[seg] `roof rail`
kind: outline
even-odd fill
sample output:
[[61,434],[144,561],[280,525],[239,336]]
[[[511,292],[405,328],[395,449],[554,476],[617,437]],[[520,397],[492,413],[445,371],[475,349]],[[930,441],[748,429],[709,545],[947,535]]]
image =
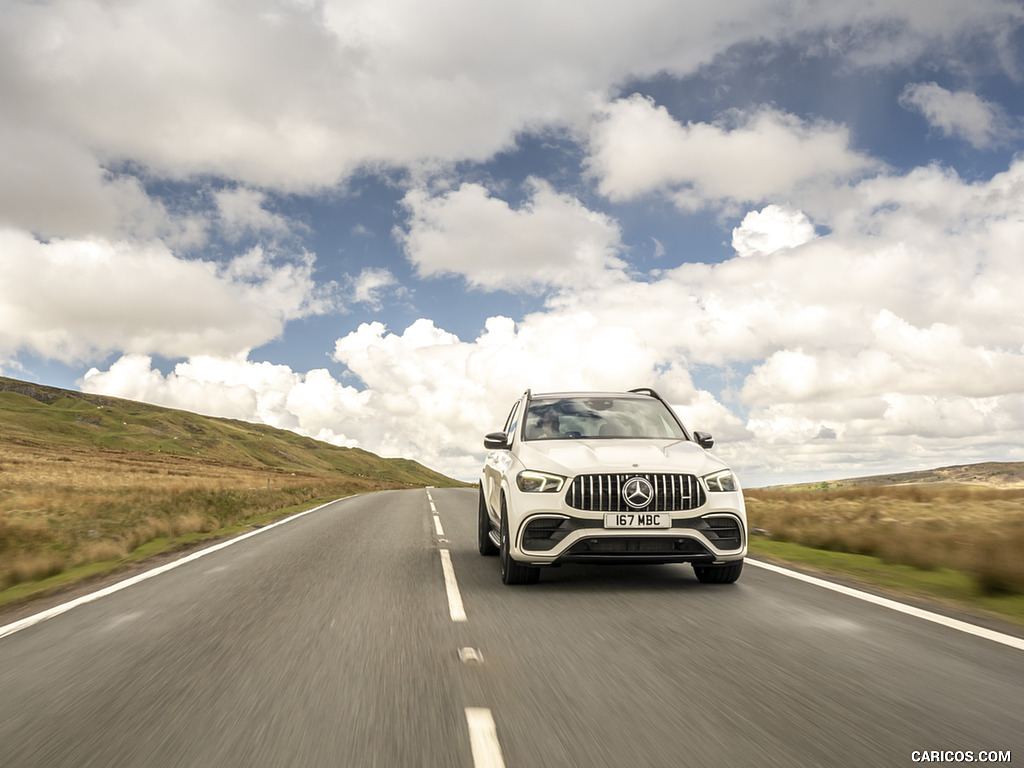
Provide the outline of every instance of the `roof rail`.
[[629,390],[630,393],[645,394],[655,397],[656,399],[663,400],[652,388],[642,387]]
[[648,387],[642,387],[629,390],[630,393],[645,394],[650,396],[658,400],[666,406],[669,412],[683,430],[684,434],[686,434],[688,439],[693,440],[693,438],[681,420],[673,407],[653,389]]

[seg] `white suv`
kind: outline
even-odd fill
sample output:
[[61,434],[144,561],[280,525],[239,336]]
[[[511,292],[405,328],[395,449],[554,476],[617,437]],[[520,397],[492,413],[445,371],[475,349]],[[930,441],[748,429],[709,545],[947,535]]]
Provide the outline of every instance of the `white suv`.
[[532,394],[528,389],[512,408],[503,431],[486,435],[484,444],[489,450],[479,484],[478,544],[481,555],[499,555],[502,581],[507,584],[536,584],[541,567],[569,562],[598,563],[691,563],[700,582],[733,583],[740,575],[747,548],[747,523],[742,492],[730,468],[706,450],[714,445],[710,434],[687,431],[671,407],[650,388],[624,393],[595,392]]

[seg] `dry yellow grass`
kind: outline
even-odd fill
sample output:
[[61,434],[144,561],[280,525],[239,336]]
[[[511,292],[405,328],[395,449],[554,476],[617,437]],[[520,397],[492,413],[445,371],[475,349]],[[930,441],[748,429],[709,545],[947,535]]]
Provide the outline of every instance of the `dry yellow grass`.
[[156,453],[60,448],[5,442],[0,444],[0,589],[52,576],[77,565],[117,560],[153,539],[210,531],[241,522],[247,518],[316,499],[394,486],[369,479],[265,469]]
[[877,556],[890,563],[908,565],[923,569],[952,568],[970,574],[984,593],[1024,593],[1024,489],[957,486],[906,485],[859,488],[826,491],[767,489],[744,492],[751,526],[767,530],[772,538],[822,549]]

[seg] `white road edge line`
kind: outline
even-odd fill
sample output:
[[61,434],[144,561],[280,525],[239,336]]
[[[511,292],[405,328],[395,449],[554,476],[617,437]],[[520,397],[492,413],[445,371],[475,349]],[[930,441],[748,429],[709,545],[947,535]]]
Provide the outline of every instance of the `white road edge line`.
[[84,604],[95,601],[215,552],[319,510],[342,499],[337,499],[308,510],[303,511],[283,519],[201,550],[192,553],[170,563],[160,566],[76,599],[14,622],[0,628],[0,639],[66,612]]
[[467,618],[455,576],[449,549],[439,549],[440,553],[450,614],[453,622],[466,622]]
[[504,763],[497,735],[495,722],[489,709],[476,707],[466,707],[465,712],[469,732],[474,768],[504,768]]
[[762,561],[747,558],[746,562],[751,565],[867,602],[934,623],[968,634],[993,641],[1020,650],[1024,650],[1024,639],[1019,638],[901,603],[897,601],[838,584]]

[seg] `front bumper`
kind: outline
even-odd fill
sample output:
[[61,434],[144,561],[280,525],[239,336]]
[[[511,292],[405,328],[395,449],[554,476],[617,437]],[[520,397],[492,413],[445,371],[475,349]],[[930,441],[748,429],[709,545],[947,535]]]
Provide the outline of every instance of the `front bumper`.
[[511,553],[514,560],[535,565],[554,565],[566,562],[599,563],[724,563],[743,559],[747,551],[747,525],[742,493],[709,493],[700,507],[671,513],[671,528],[605,528],[603,511],[582,511],[571,507],[561,498],[543,494],[514,492],[510,507],[510,528],[515,532],[511,544]]

